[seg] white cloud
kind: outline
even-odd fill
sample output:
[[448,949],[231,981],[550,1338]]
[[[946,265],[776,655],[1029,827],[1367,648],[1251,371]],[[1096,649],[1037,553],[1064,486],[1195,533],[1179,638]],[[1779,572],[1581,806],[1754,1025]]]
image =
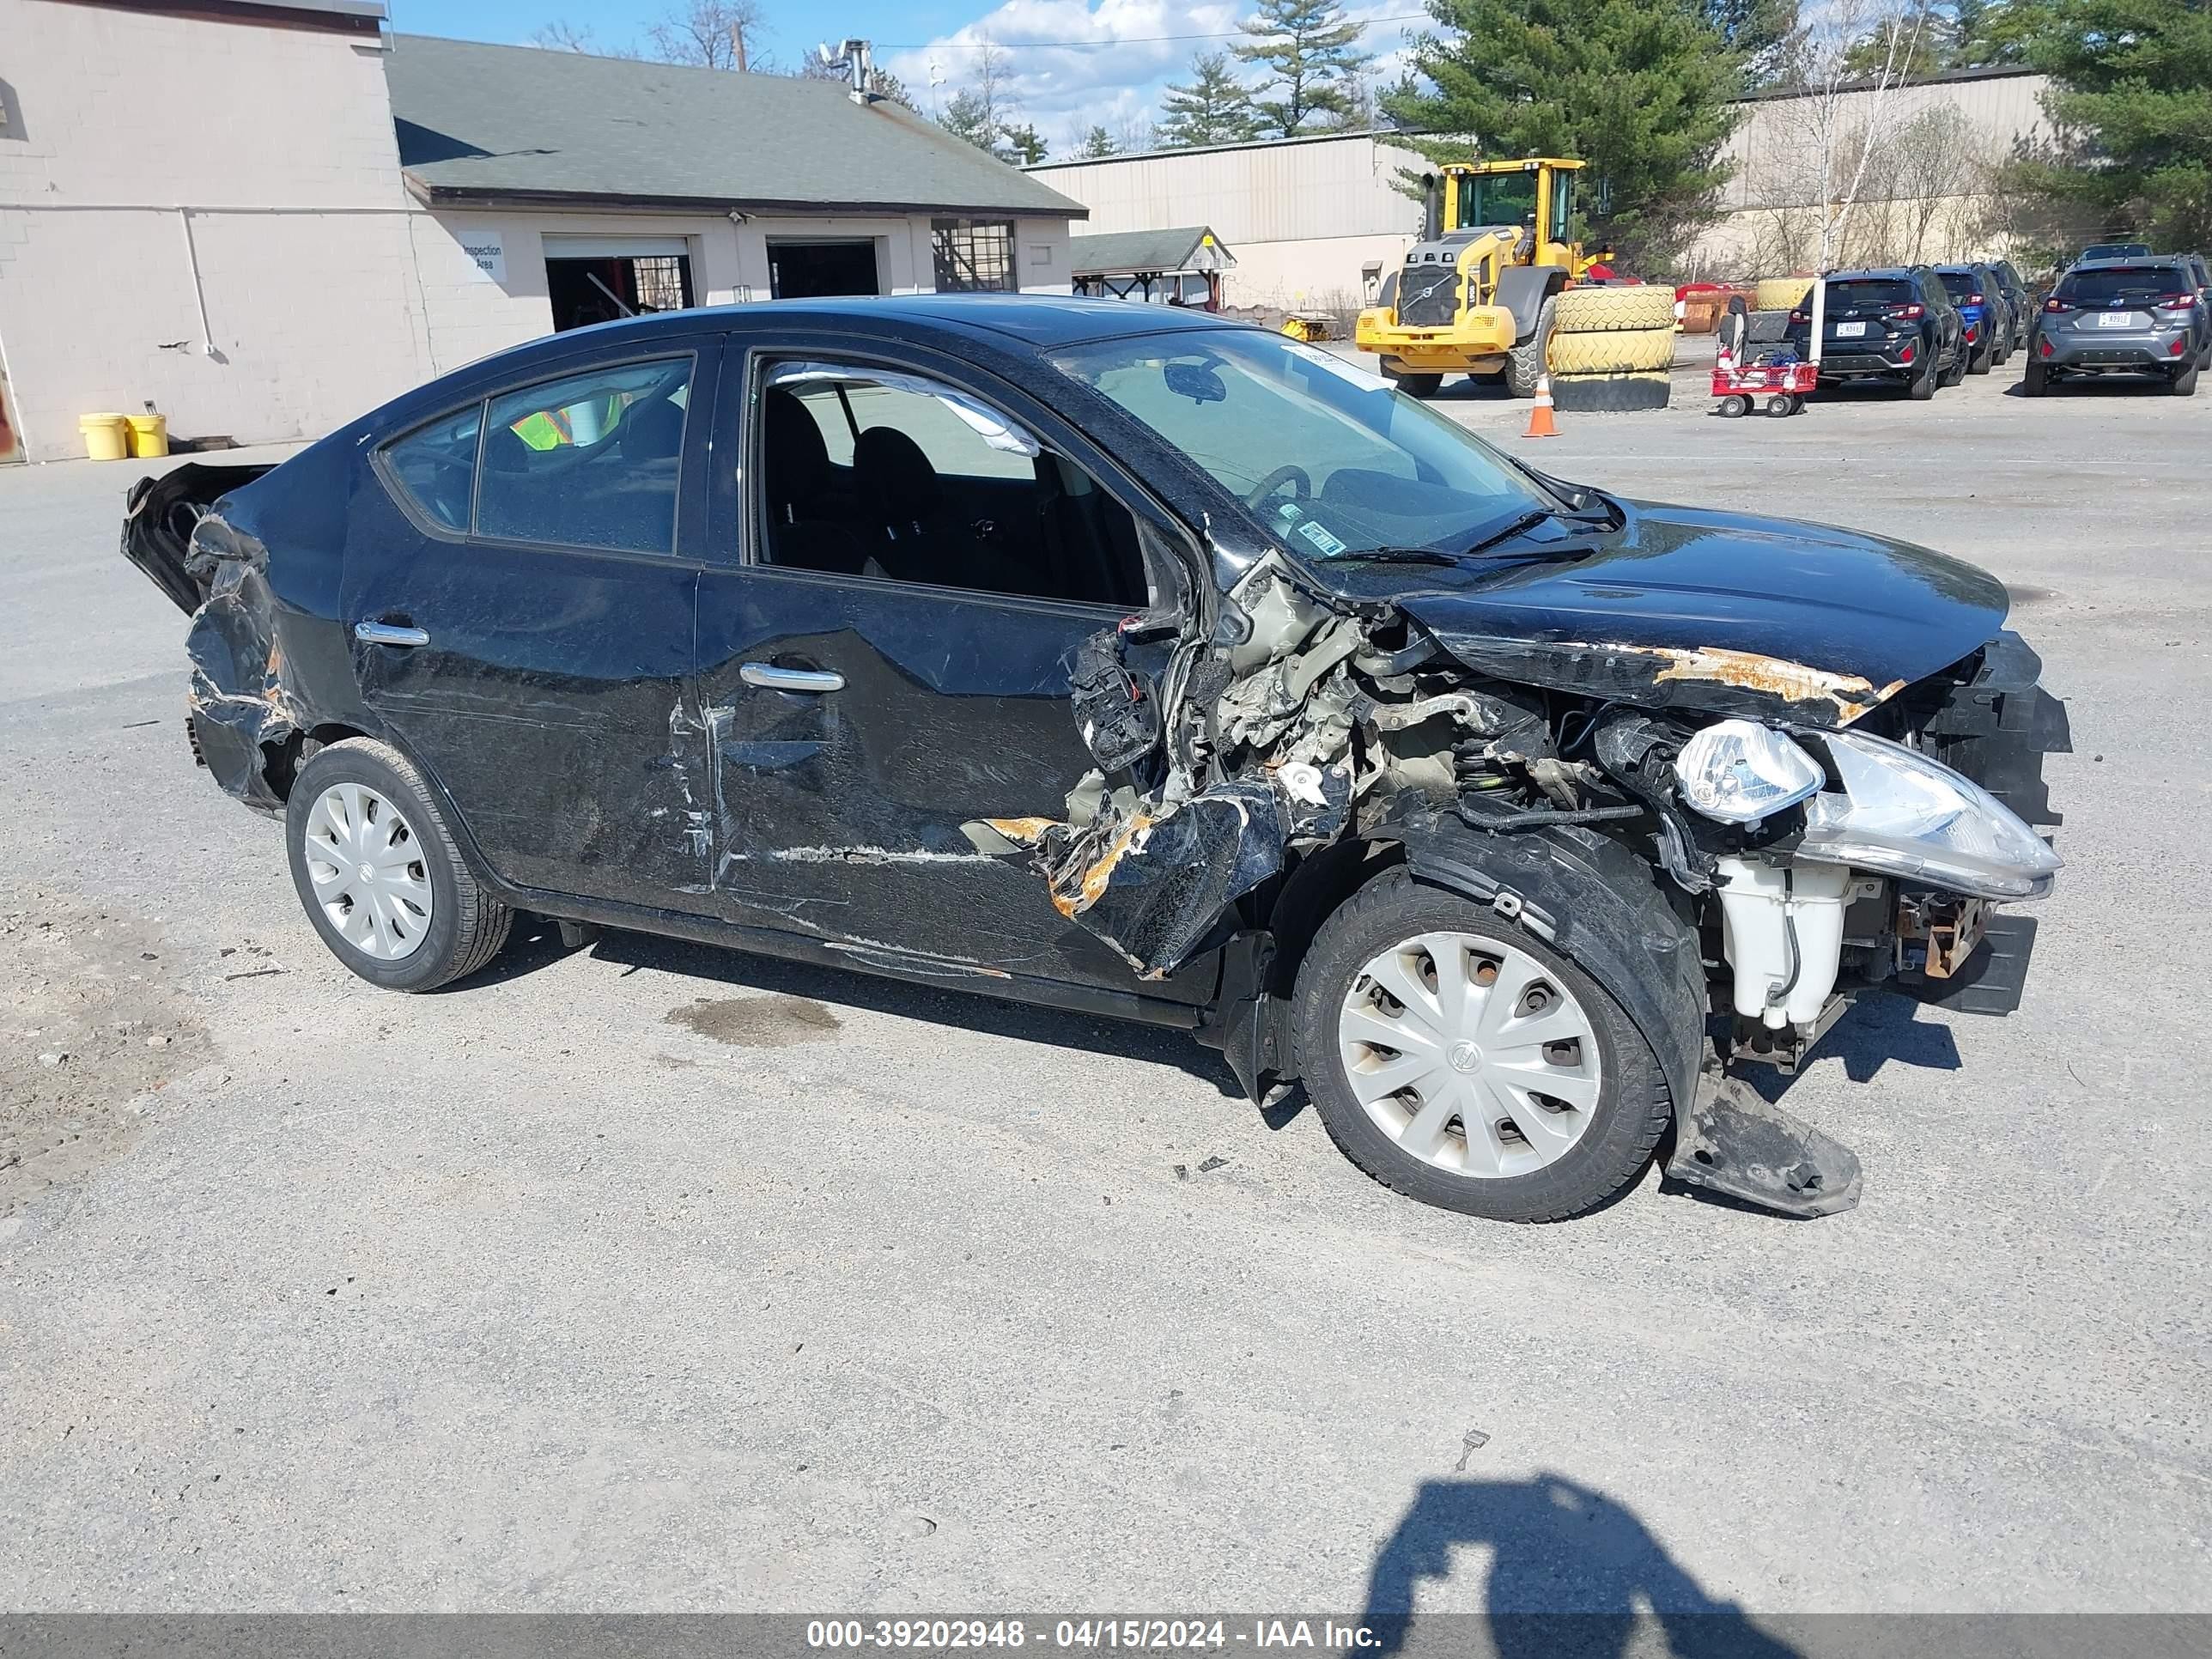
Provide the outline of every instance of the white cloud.
[[[926,110],[941,106],[973,82],[981,45],[988,40],[1003,54],[1006,88],[1018,107],[1015,118],[1036,124],[1056,158],[1066,155],[1094,123],[1117,133],[1127,121],[1156,118],[1161,97],[1170,82],[1184,80],[1194,53],[1227,49],[1242,18],[1254,9],[1248,0],[1202,0],[1185,6],[1145,0],[1005,0],[1002,3],[927,47],[886,53],[886,64]],[[1364,46],[1379,56],[1370,71],[1385,82],[1395,80],[1404,62],[1404,33],[1421,26],[1417,0],[1370,0],[1346,9],[1348,15],[1366,24]]]

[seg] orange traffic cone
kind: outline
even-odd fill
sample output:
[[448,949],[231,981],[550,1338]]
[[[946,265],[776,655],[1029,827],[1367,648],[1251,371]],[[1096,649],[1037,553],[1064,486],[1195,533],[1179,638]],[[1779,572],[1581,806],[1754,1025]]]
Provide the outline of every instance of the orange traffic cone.
[[1553,416],[1554,404],[1549,384],[1548,373],[1540,373],[1528,428],[1523,435],[1527,438],[1547,437],[1559,435]]

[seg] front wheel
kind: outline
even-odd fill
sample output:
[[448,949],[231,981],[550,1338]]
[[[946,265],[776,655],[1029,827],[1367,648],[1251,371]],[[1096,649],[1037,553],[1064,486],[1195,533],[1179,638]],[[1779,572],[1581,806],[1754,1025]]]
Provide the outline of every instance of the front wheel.
[[1557,307],[1557,295],[1543,300],[1531,332],[1509,350],[1503,379],[1510,397],[1528,398],[1534,395],[1540,382],[1547,374],[1549,343],[1554,331]]
[[1333,1140],[1352,1163],[1387,1187],[1431,1205],[1488,1218],[1526,1222],[1566,1219],[1602,1203],[1632,1182],[1648,1161],[1670,1117],[1669,1094],[1650,1046],[1613,997],[1577,965],[1493,911],[1395,869],[1378,876],[1331,916],[1316,937],[1298,975],[1295,1018],[1299,1071]]
[[387,989],[422,992],[476,971],[490,960],[507,939],[513,915],[483,890],[467,866],[424,779],[400,751],[370,738],[350,738],[321,750],[300,769],[289,798],[286,823],[288,856],[295,886],[309,920],[332,953],[356,975]]
[[1750,396],[1741,394],[1730,394],[1721,398],[1718,404],[1718,414],[1726,418],[1741,418],[1748,414],[1753,405]]
[[1443,377],[1441,373],[1417,373],[1405,369],[1386,359],[1382,365],[1382,375],[1400,389],[1415,398],[1425,400],[1437,395]]

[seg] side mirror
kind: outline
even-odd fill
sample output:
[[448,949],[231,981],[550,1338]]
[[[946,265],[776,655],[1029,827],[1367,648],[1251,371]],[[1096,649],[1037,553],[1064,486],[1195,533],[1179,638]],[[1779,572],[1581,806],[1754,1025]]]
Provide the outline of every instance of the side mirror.
[[1216,371],[1209,366],[1171,362],[1164,368],[1164,381],[1169,390],[1176,395],[1188,397],[1196,404],[1226,401],[1226,387]]

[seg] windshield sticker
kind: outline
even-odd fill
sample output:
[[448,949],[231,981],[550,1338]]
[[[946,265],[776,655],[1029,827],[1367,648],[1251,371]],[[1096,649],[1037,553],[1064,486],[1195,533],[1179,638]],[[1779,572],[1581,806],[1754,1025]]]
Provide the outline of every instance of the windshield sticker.
[[1300,343],[1291,343],[1285,347],[1290,353],[1328,371],[1338,378],[1363,389],[1370,390],[1388,389],[1389,383],[1382,377],[1368,372],[1339,356],[1317,348]]
[[1316,521],[1308,519],[1297,526],[1297,533],[1317,548],[1325,556],[1334,556],[1346,550],[1346,544],[1328,532]]

